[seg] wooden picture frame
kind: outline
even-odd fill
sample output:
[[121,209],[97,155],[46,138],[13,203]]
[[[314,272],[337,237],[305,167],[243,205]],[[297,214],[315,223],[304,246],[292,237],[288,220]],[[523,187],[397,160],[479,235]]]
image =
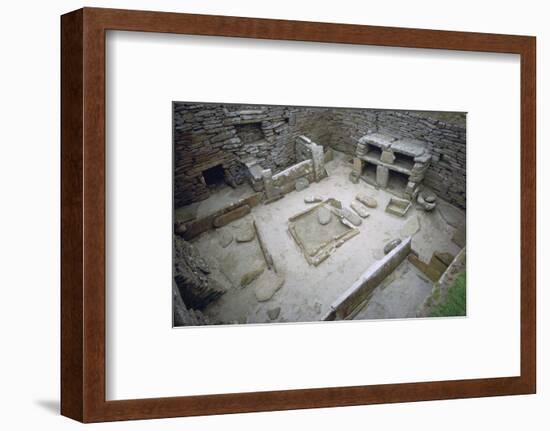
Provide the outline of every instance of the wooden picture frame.
[[[535,151],[536,107],[535,73],[536,41],[535,37],[310,22],[90,8],[85,8],[61,16],[61,173],[61,414],[83,422],[92,422],[326,407],[536,393],[536,155]],[[521,376],[513,377],[358,386],[128,400],[106,401],[105,327],[105,30],[118,30],[335,43],[519,54],[521,58]]]

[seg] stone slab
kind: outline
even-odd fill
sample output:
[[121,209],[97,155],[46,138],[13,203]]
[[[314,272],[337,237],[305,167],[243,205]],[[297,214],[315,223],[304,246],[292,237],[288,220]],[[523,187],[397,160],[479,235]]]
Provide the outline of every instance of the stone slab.
[[376,199],[370,196],[369,196],[365,193],[360,193],[356,195],[356,199],[360,202],[366,206],[370,208],[376,208],[378,204]]
[[362,204],[358,202],[352,202],[350,205],[353,210],[362,218],[366,218],[370,215],[366,207]]
[[303,178],[300,178],[296,181],[295,186],[296,191],[301,191],[309,187],[310,182],[306,179],[308,178],[301,177]]
[[255,238],[256,234],[253,224],[250,222],[246,222],[248,223],[244,223],[244,225],[239,228],[236,234],[236,241],[240,243],[253,241],[252,240]]
[[249,214],[251,209],[249,205],[244,205],[237,208],[215,218],[213,222],[214,227],[220,227],[224,226],[233,221],[245,216],[245,215]]
[[378,165],[376,168],[376,181],[379,186],[383,188],[386,188],[388,183],[389,177],[389,170],[387,167]]
[[394,152],[398,152],[411,157],[418,157],[426,152],[427,144],[423,141],[415,139],[406,138],[402,138],[395,141],[391,143],[391,148]]
[[382,149],[386,149],[390,147],[390,146],[397,138],[393,136],[386,134],[379,133],[375,132],[376,133],[370,133],[360,138],[360,143],[364,143],[378,147]]
[[382,151],[382,153],[380,157],[380,161],[385,162],[383,163],[393,164],[395,160],[395,156],[393,152],[384,150],[386,151]]
[[285,281],[284,277],[279,275],[273,271],[264,271],[262,275],[255,281],[253,285],[254,291],[255,296],[258,302],[264,302],[270,300],[273,296],[283,285]]
[[408,256],[411,250],[412,238],[407,238],[400,244],[381,259],[372,265],[335,301],[331,305],[329,310],[322,320],[340,320],[350,318],[360,306],[362,306],[372,293],[372,292],[386,277],[390,275],[395,268]]
[[321,206],[317,211],[317,216],[318,220],[321,225],[327,225],[331,220],[332,216],[332,212],[324,206]]

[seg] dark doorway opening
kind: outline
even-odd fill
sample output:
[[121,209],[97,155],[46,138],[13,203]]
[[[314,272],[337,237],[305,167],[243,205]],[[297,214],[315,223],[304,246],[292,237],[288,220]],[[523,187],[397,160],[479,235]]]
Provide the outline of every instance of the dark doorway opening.
[[206,184],[209,187],[216,187],[225,184],[225,179],[224,170],[221,164],[205,170],[202,174]]

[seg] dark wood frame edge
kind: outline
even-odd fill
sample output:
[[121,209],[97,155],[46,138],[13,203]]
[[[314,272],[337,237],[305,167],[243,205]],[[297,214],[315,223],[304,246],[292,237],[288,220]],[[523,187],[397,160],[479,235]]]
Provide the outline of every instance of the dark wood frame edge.
[[[536,41],[535,37],[321,23],[233,17],[91,8],[85,8],[61,16],[61,364],[61,414],[82,422],[92,422],[342,406],[536,393],[536,109]],[[290,40],[416,48],[442,49],[520,54],[521,61],[521,376],[512,377],[312,389],[112,401],[105,401],[105,216],[105,127],[105,30],[118,30]]]

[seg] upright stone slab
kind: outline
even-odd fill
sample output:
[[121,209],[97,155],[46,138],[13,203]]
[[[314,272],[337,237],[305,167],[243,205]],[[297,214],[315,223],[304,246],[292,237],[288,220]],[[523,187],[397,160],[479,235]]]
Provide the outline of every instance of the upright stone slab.
[[418,192],[418,184],[414,182],[410,181],[407,184],[405,191],[405,196],[410,200],[415,199]]
[[383,188],[386,188],[388,183],[389,175],[389,171],[388,167],[380,166],[381,165],[377,166],[376,175],[376,181],[379,186]]
[[322,179],[326,176],[326,171],[324,165],[324,156],[323,147],[312,142],[311,148],[312,152],[312,157],[314,173],[314,178],[316,182],[320,181]]
[[353,160],[353,171],[355,172],[360,176],[363,170],[364,161],[361,159],[357,157],[356,156]]
[[395,156],[393,152],[384,150],[381,154],[380,160],[385,163],[392,164],[393,164],[395,160]]
[[317,144],[307,137],[302,134],[295,139],[296,153],[296,159],[299,161],[311,160],[313,168],[313,181],[318,182],[327,175],[324,165],[325,161],[325,155],[323,147]]
[[264,169],[262,172],[262,176],[264,185],[264,189],[266,194],[266,197],[268,200],[276,197],[276,191],[273,182],[273,177],[271,169]]

